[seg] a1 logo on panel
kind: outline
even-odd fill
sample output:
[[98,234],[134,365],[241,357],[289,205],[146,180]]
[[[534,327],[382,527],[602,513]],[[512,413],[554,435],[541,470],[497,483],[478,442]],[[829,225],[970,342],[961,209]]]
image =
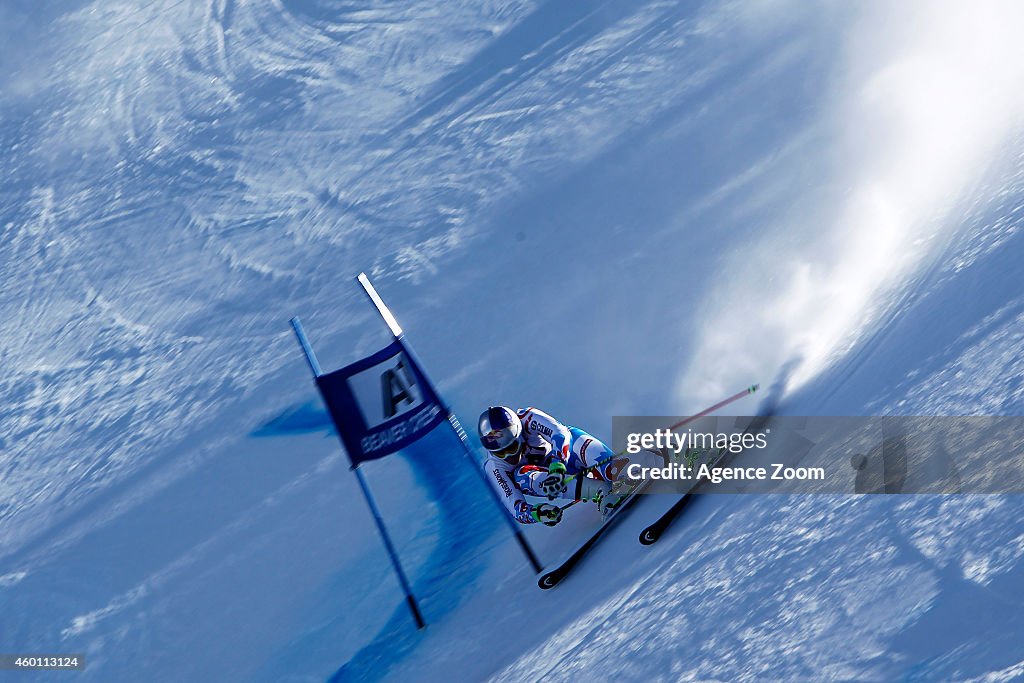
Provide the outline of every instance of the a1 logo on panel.
[[423,403],[423,396],[403,352],[350,377],[348,382],[368,428],[372,428],[398,417],[414,409]]

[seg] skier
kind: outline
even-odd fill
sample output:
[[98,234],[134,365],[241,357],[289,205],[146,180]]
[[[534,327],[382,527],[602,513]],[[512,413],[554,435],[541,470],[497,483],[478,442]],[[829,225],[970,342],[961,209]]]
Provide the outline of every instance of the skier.
[[[489,454],[485,464],[488,479],[497,489],[511,515],[522,524],[542,523],[552,527],[562,519],[562,508],[551,503],[529,504],[523,495],[595,502],[603,515],[609,512],[625,497],[621,486],[614,486],[619,476],[632,461],[647,466],[662,466],[661,456],[646,451],[633,455],[617,455],[605,444],[583,430],[562,424],[549,415],[532,407],[517,411],[503,406],[494,406],[484,411],[479,418],[478,431],[480,441]],[[591,467],[583,476],[577,476],[567,484],[566,478]]]

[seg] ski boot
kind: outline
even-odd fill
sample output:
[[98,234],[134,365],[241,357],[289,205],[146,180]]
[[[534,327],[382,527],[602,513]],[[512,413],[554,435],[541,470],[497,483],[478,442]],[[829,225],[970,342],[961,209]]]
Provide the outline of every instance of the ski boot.
[[612,493],[612,484],[608,482],[583,476],[576,478],[575,499],[586,502],[592,502],[596,504],[598,511],[602,513]]

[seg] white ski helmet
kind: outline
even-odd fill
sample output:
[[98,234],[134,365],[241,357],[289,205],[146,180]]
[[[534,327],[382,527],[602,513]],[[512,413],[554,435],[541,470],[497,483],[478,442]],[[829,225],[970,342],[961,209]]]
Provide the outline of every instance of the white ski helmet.
[[478,424],[478,432],[481,443],[492,454],[504,460],[519,455],[522,444],[522,423],[515,411],[503,406],[488,407],[480,416]]

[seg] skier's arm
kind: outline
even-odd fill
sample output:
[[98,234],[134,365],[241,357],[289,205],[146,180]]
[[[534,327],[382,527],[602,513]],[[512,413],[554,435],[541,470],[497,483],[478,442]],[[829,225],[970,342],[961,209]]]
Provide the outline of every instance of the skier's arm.
[[524,495],[512,480],[511,474],[507,467],[500,464],[493,458],[488,457],[484,464],[486,478],[494,488],[510,515],[518,522],[522,524],[533,524],[537,521],[531,513],[533,507],[525,499]]

